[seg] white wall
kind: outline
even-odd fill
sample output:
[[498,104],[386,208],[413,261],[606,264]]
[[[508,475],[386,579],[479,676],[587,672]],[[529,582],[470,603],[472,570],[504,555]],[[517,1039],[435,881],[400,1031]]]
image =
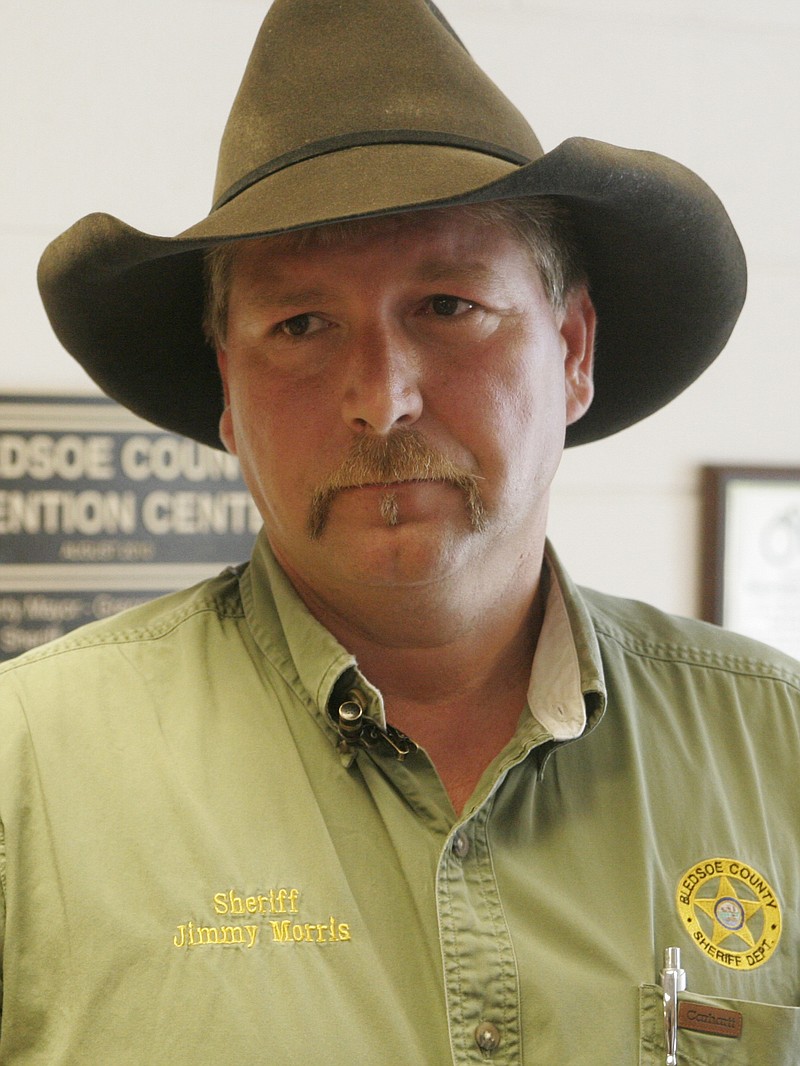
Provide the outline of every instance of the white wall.
[[[795,188],[800,167],[800,7],[795,0],[477,0],[441,0],[441,8],[477,58],[531,121],[546,149],[575,134],[667,153],[700,173],[723,198],[750,258],[750,293],[744,314],[728,348],[699,382],[666,410],[612,439],[568,452],[554,493],[550,531],[576,579],[687,614],[696,612],[699,577],[699,467],[707,462],[800,465],[800,349],[794,331],[800,270],[800,221]],[[42,246],[82,214],[104,209],[151,233],[175,234],[207,212],[220,133],[266,4],[259,0],[24,0],[0,0],[0,310],[5,342],[0,368],[0,392],[94,392],[94,387],[54,340],[39,304],[33,275]]]

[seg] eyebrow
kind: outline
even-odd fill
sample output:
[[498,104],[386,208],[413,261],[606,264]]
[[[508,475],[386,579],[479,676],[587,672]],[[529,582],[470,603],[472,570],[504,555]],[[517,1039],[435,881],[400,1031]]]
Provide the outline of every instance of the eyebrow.
[[496,277],[497,272],[483,261],[464,262],[460,261],[455,262],[432,260],[421,264],[420,268],[415,274],[415,278],[421,281],[433,283],[444,280],[465,280],[488,281]]
[[[487,282],[497,277],[497,271],[483,261],[457,261],[434,259],[423,261],[410,277],[410,281],[431,284],[448,281],[470,281]],[[331,295],[331,290],[321,287],[283,288],[283,283],[279,273],[271,274],[266,272],[261,275],[255,291],[257,296],[277,308],[290,308],[320,304]]]
[[319,288],[287,289],[280,288],[280,281],[276,278],[268,278],[259,283],[255,291],[258,297],[265,300],[272,306],[280,308],[288,308],[318,304],[323,301],[327,294],[324,290]]

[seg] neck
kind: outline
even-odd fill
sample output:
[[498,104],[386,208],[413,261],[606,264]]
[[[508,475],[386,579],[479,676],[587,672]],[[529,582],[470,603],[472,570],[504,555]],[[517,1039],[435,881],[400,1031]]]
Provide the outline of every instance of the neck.
[[362,672],[382,693],[388,720],[423,747],[434,762],[457,811],[463,807],[484,769],[512,737],[525,704],[533,657],[543,618],[543,593],[540,584],[543,550],[524,559],[502,582],[482,572],[471,584],[461,576],[443,587],[373,588],[361,586],[352,598],[337,592],[336,599],[322,597],[290,573],[290,578],[313,615],[354,655]]

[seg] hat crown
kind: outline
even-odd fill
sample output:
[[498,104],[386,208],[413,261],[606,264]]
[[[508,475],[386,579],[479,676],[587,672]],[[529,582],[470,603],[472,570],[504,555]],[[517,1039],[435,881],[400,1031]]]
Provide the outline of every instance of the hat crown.
[[323,152],[383,141],[482,145],[484,151],[520,162],[536,159],[543,155],[539,141],[523,117],[491,80],[479,68],[433,4],[423,0],[276,0],[265,18],[250,57],[222,139],[214,195],[215,204],[230,198],[244,187],[280,167]]
[[430,0],[276,0],[264,21],[223,138],[217,181],[217,205],[206,218],[172,239],[145,234],[106,214],[88,215],[50,244],[41,259],[38,279],[47,312],[59,338],[104,391],[147,420],[218,447],[222,395],[216,359],[202,332],[203,250],[219,243],[271,235],[339,220],[521,197],[559,197],[566,201],[599,318],[594,401],[587,414],[568,428],[568,445],[605,437],[659,409],[691,382],[720,352],[739,314],[745,293],[746,267],[740,243],[718,198],[696,175],[663,156],[573,137],[545,155],[524,119],[476,66]]

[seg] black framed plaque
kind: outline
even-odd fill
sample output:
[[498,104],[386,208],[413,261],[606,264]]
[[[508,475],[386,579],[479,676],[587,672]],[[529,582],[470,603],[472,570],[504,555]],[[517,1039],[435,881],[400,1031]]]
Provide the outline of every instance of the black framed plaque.
[[261,520],[240,475],[237,458],[145,423],[112,401],[100,397],[0,396],[0,660],[6,659],[88,622],[202,579],[249,557]]

